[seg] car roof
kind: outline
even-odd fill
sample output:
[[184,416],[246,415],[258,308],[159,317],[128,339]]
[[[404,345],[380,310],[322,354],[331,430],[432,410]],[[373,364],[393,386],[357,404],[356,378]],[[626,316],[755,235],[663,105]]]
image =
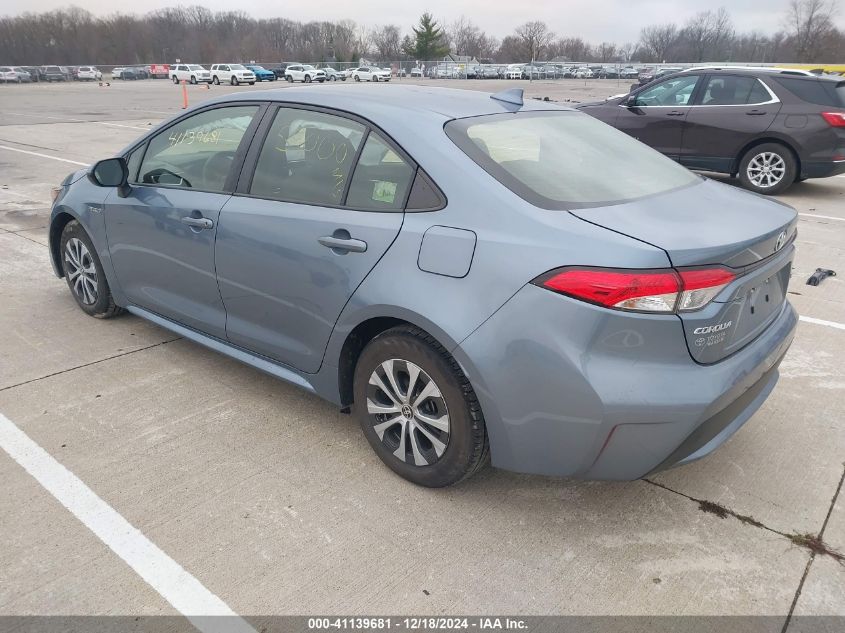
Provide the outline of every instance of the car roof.
[[[385,118],[393,118],[402,125],[408,125],[408,112],[420,117],[449,119],[510,112],[516,109],[513,105],[492,99],[490,94],[481,91],[421,86],[385,85],[380,89],[355,84],[331,86],[283,88],[245,93],[235,93],[213,100],[217,102],[252,100],[294,103],[325,107],[353,113],[381,124],[385,123]],[[543,110],[571,111],[574,109],[549,102],[526,98],[520,111]]]

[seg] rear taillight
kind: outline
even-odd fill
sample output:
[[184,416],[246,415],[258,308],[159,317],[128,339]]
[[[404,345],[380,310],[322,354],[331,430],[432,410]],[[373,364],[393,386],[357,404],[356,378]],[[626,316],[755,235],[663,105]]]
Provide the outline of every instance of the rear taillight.
[[830,125],[834,127],[845,127],[845,112],[824,112],[820,114],[827,122]]
[[736,277],[733,273],[724,268],[675,270],[624,270],[589,268],[564,268],[547,273],[534,280],[534,284],[571,297],[612,309],[641,312],[669,313],[698,310],[706,305]]

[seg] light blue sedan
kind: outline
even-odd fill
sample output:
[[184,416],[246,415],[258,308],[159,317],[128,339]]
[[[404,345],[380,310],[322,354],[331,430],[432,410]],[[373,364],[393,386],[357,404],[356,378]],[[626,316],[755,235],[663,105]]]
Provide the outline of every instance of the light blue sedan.
[[380,460],[404,478],[432,488],[458,483],[491,461],[493,466],[529,473],[604,479],[633,479],[706,456],[739,429],[771,393],[798,319],[787,298],[797,221],[796,211],[785,205],[698,176],[642,143],[583,113],[548,102],[523,99],[521,89],[495,94],[427,87],[358,84],[254,91],[221,97],[182,113],[137,140],[116,156],[69,175],[55,192],[48,238],[53,267],[82,311],[98,319],[132,313],[329,400],[354,416]]

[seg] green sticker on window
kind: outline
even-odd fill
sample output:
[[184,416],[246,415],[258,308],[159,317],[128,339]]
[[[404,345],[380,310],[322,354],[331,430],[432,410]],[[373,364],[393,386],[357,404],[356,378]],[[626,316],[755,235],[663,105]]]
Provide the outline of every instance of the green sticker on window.
[[373,189],[372,198],[374,201],[392,204],[394,202],[396,194],[397,184],[393,182],[383,181],[375,181]]

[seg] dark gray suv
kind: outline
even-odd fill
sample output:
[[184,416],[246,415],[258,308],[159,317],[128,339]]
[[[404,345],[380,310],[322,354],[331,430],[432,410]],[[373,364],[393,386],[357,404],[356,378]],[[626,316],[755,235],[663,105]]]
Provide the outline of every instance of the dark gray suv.
[[797,181],[845,173],[845,80],[840,77],[807,76],[795,71],[774,69],[704,68],[687,70],[651,83],[624,96],[612,98],[602,103],[582,104],[579,109],[627,133],[690,168],[730,174],[739,178],[746,188],[761,194],[777,194]]

